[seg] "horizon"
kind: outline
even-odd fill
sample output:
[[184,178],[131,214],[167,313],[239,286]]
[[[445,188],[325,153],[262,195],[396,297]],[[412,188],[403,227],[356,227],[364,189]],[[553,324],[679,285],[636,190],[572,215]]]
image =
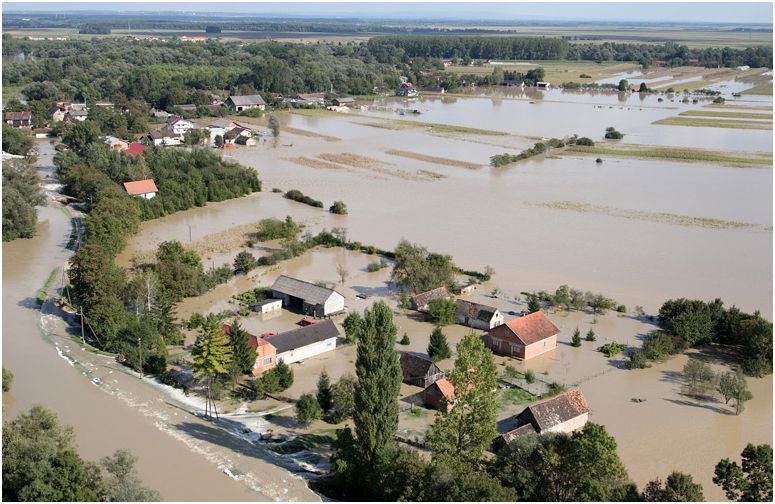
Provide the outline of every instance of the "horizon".
[[[407,2],[283,2],[238,2],[229,5],[243,7],[242,12],[222,12],[223,4],[208,2],[193,3],[189,2],[130,3],[122,2],[11,2],[3,2],[3,13],[19,15],[66,14],[74,15],[97,14],[110,14],[122,16],[141,15],[161,15],[242,17],[328,19],[355,20],[475,21],[528,22],[532,21],[624,23],[653,24],[657,23],[682,24],[744,24],[772,26],[772,4],[767,2],[723,3],[696,2],[656,3],[637,2],[619,3],[584,2],[520,3],[503,3],[423,2],[411,4],[411,12],[407,12]],[[357,6],[357,15],[353,15],[353,6]],[[185,5],[185,11],[178,10],[181,4]],[[444,15],[438,12],[443,4]],[[562,16],[555,15],[557,11],[564,12]],[[613,6],[617,12],[611,12]]]

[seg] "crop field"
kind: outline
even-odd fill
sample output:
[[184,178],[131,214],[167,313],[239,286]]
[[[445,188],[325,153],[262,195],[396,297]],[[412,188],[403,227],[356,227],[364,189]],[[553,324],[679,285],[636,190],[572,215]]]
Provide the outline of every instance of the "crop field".
[[679,114],[679,116],[713,117],[725,118],[748,119],[752,119],[773,120],[773,114],[768,114],[748,112],[706,111],[687,111]]
[[767,85],[763,85],[757,86],[747,90],[743,91],[742,94],[747,95],[762,95],[773,96],[773,87],[771,83]]
[[[639,69],[641,65],[631,62],[609,62],[597,63],[590,61],[541,60],[543,61],[530,61],[498,62],[503,64],[476,66],[451,66],[446,69],[449,73],[480,75],[488,75],[493,73],[496,67],[508,71],[516,71],[524,73],[532,68],[541,67],[545,72],[545,80],[554,83],[571,82],[592,82],[612,76],[622,72]],[[591,78],[580,79],[581,74],[588,74]]]
[[655,159],[684,162],[692,162],[715,163],[724,165],[745,167],[766,166],[772,166],[773,161],[771,156],[758,155],[754,156],[743,156],[727,154],[723,152],[699,149],[644,146],[611,147],[607,146],[570,146],[564,151],[569,154],[581,154],[636,158],[641,159]]

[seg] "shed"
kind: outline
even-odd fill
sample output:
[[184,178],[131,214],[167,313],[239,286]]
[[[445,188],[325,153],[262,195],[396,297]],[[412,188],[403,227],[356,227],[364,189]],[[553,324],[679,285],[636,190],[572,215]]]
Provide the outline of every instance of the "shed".
[[337,291],[308,282],[282,275],[272,285],[272,297],[281,299],[284,306],[290,309],[297,310],[306,315],[311,315],[317,317],[324,317],[344,311],[344,297]]
[[455,315],[459,323],[474,328],[488,330],[503,324],[504,318],[497,308],[460,299],[458,299],[456,311]]
[[250,305],[250,310],[256,312],[262,313],[266,313],[282,309],[282,300],[278,299],[266,299],[266,300]]
[[403,376],[403,381],[408,384],[426,388],[440,379],[444,378],[444,373],[439,369],[428,355],[416,352],[400,352],[400,364]]
[[151,179],[146,179],[144,180],[128,182],[123,184],[128,194],[135,196],[140,196],[146,199],[152,199],[158,191],[154,181]]
[[441,410],[442,399],[446,399],[447,407],[448,412],[453,408],[454,394],[454,387],[445,377],[436,381],[426,388],[423,394],[423,398],[426,405],[430,406],[437,410]]
[[423,313],[427,311],[429,302],[434,299],[441,298],[449,299],[451,296],[446,286],[443,286],[432,290],[416,294],[410,298],[412,308]]
[[540,310],[500,325],[490,330],[484,338],[484,344],[497,353],[526,360],[552,350],[556,347],[559,330]]
[[282,359],[286,363],[296,362],[336,349],[336,341],[340,336],[339,330],[331,320],[325,320],[320,322],[275,335],[269,340],[276,350],[278,360]]

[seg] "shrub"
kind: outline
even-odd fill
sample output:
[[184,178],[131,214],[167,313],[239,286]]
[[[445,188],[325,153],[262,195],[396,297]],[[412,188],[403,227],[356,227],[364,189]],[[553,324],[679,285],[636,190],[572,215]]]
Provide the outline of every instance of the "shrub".
[[388,262],[383,259],[378,262],[369,263],[367,267],[367,271],[370,272],[375,272],[385,268],[388,266]]
[[595,144],[593,140],[587,137],[581,137],[576,139],[576,145],[585,146],[594,146]]
[[322,418],[322,409],[314,396],[309,393],[304,393],[299,399],[296,405],[296,416],[300,423],[305,426],[309,425],[314,421]]
[[6,392],[10,391],[14,376],[12,372],[3,367],[2,370],[2,392]]
[[633,351],[628,354],[629,362],[628,360],[627,367],[630,369],[642,369],[650,367],[648,363],[648,359],[643,351]]
[[274,188],[270,191],[273,193],[281,193],[283,192],[282,189],[278,188]]
[[535,382],[535,374],[532,370],[528,370],[525,374],[525,381],[529,384],[531,384]]
[[197,328],[202,327],[205,321],[205,317],[201,313],[195,312],[191,316],[187,324],[187,329],[192,330]]
[[616,311],[620,313],[627,313],[627,309],[625,305],[621,304],[616,307]]
[[598,164],[602,164],[603,162],[602,158],[596,158],[596,161],[594,161]]
[[291,217],[287,216],[285,220],[281,220],[272,218],[263,219],[259,222],[257,236],[260,241],[265,241],[279,239],[295,240],[303,227],[299,224],[295,223]]
[[608,127],[607,129],[606,127],[605,138],[608,139],[621,139],[625,136],[620,132],[618,131],[613,127]]
[[235,274],[239,273],[243,273],[247,274],[251,270],[257,266],[257,261],[253,255],[246,251],[241,251],[236,257],[234,261],[234,270]]
[[335,201],[334,203],[329,209],[330,212],[335,214],[342,215],[346,215],[348,212],[347,207],[345,203],[341,201]]
[[585,73],[581,73],[579,76],[579,78],[590,79],[592,78],[592,76]]
[[586,341],[592,342],[596,341],[596,336],[594,330],[590,328],[585,337]]
[[716,97],[713,101],[714,104],[721,104],[725,103],[725,99],[723,97],[719,96],[720,97]]
[[405,332],[403,335],[402,339],[398,342],[402,345],[408,345],[410,344],[410,340],[407,333]]
[[623,344],[617,343],[607,343],[599,347],[598,350],[603,353],[609,358],[611,358],[617,355],[623,351],[625,347]]
[[450,299],[442,298],[437,298],[432,300],[428,304],[428,313],[438,326],[442,326],[454,324],[456,322],[456,318],[455,314],[457,306],[456,302]]
[[284,196],[285,198],[319,208],[323,208],[323,203],[308,196],[304,195],[300,190],[293,189],[286,192]]

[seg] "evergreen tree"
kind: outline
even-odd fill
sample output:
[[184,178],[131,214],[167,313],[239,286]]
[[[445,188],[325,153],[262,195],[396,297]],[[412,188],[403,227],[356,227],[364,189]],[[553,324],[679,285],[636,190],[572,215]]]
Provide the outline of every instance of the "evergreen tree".
[[312,394],[304,393],[299,399],[296,405],[296,414],[297,418],[305,427],[309,425],[314,421],[320,419],[322,416],[322,409],[318,402]]
[[205,378],[207,391],[205,412],[205,416],[212,415],[211,406],[216,415],[215,402],[212,396],[212,384],[217,375],[229,373],[232,356],[232,350],[229,341],[224,332],[219,320],[215,318],[210,318],[204,324],[193,346],[191,353],[193,360],[192,368],[196,376]]
[[364,463],[372,468],[385,456],[392,446],[394,436],[398,426],[398,397],[402,380],[402,375],[395,343],[397,329],[393,321],[392,311],[383,301],[374,304],[372,308],[366,310],[356,338],[358,342],[357,347],[356,372],[358,380],[355,392],[354,424],[357,437],[356,445]]
[[318,402],[324,413],[328,413],[332,409],[333,403],[332,388],[329,377],[325,370],[321,374],[317,383],[317,392],[316,397]]
[[580,329],[576,328],[573,335],[572,340],[572,346],[576,347],[580,347],[581,345]]
[[435,361],[446,359],[451,356],[451,350],[448,344],[446,337],[443,333],[441,328],[437,326],[431,334],[429,344],[427,348],[427,352],[434,362]]
[[434,457],[440,455],[456,457],[465,462],[476,464],[481,460],[484,450],[488,448],[497,434],[496,424],[497,404],[497,372],[492,353],[476,334],[472,332],[464,337],[457,346],[458,355],[454,369],[446,376],[454,388],[453,408],[448,411],[447,407],[442,407],[426,437],[432,446]]
[[594,330],[590,328],[586,335],[586,341],[591,342],[597,341],[596,340],[596,336]]
[[236,375],[241,375],[251,372],[255,364],[256,356],[255,350],[249,346],[249,334],[240,326],[239,321],[235,319],[231,327],[230,334],[230,341],[232,353],[232,362],[231,366],[232,372]]
[[272,372],[277,375],[278,383],[282,390],[286,390],[293,384],[294,380],[294,374],[292,369],[281,359],[279,359],[275,367]]
[[410,340],[407,333],[405,332],[403,335],[402,339],[398,342],[402,345],[408,345],[410,344]]
[[530,295],[528,298],[528,311],[529,313],[533,313],[539,311],[541,307],[541,305],[540,301],[538,297],[534,295]]

